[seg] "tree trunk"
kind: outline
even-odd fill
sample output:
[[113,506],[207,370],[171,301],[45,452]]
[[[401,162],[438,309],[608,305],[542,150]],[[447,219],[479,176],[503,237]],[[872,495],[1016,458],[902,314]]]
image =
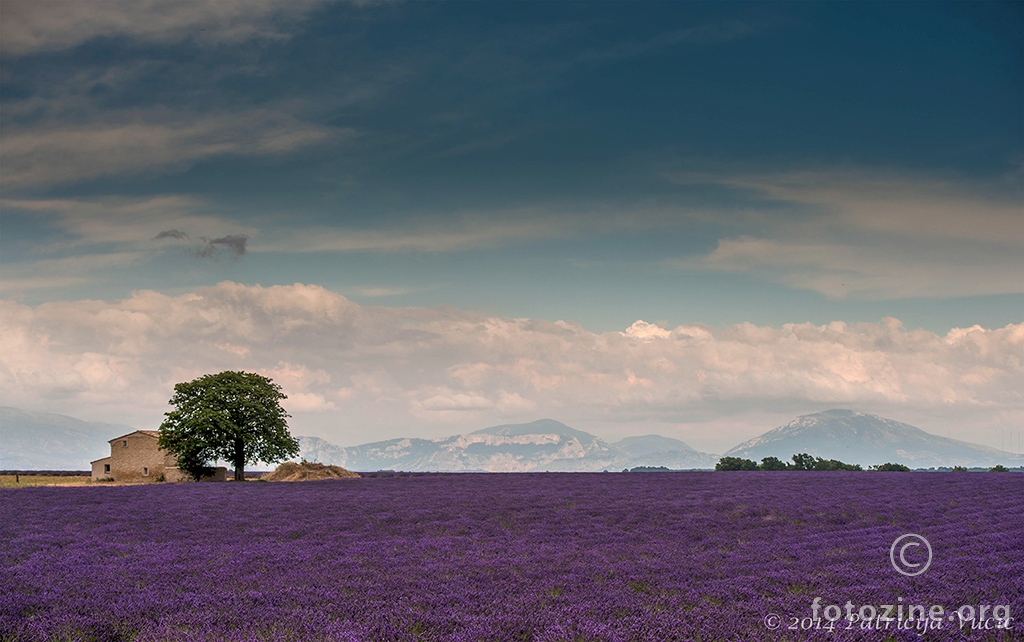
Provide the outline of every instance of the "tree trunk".
[[235,439],[234,474],[234,481],[244,481],[244,465],[245,461],[244,450],[244,444],[242,439]]

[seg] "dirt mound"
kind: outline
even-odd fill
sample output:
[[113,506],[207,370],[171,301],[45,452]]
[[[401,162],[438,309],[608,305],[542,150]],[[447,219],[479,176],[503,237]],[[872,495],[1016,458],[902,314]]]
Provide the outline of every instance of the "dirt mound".
[[358,474],[338,466],[302,461],[301,463],[287,462],[281,465],[271,473],[262,478],[268,481],[283,481],[287,482],[332,479],[360,478]]

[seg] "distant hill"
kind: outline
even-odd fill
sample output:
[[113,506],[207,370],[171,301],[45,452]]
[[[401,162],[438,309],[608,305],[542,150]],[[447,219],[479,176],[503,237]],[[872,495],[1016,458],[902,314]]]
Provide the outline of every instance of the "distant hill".
[[711,469],[718,460],[718,456],[700,452],[680,440],[654,434],[641,436],[628,437],[613,443],[612,447],[628,455],[629,459],[623,463],[623,468],[652,468],[666,467],[673,470]]
[[640,466],[664,466],[676,469],[713,468],[718,456],[698,452],[683,442],[658,436],[649,436],[626,442],[625,448],[609,444],[593,435],[549,418],[528,423],[501,425],[436,440],[402,438],[342,448],[315,437],[299,437],[303,457],[308,460],[341,465],[351,470],[458,471],[518,472],[525,471],[586,471],[618,470]]
[[0,407],[0,470],[89,470],[90,461],[110,455],[108,440],[136,430],[128,425],[88,422],[64,415],[51,413],[26,411],[10,407]]
[[760,461],[763,457],[774,456],[788,462],[794,453],[807,453],[814,456],[867,466],[889,462],[900,463],[916,468],[949,466],[990,467],[995,465],[1020,466],[1024,461],[1024,457],[975,444],[933,435],[913,426],[874,415],[840,409],[836,409],[803,416],[741,444],[726,452],[726,456],[740,457]]
[[[674,470],[713,469],[720,455],[699,452],[680,440],[657,435],[630,437],[611,443],[549,418],[528,423],[501,425],[439,439],[400,438],[343,448],[319,437],[298,436],[302,457],[309,461],[341,466],[354,471],[396,470],[411,471],[578,471],[583,472],[664,467]],[[867,466],[887,462],[904,463],[912,468],[965,466],[987,468],[999,464],[1009,467],[1024,466],[1024,457],[979,445],[935,436],[908,424],[848,410],[832,410],[803,416],[729,450],[725,455],[758,460],[771,455],[787,461],[795,452]],[[0,470],[87,470],[90,461],[109,455],[108,440],[135,429],[127,425],[87,422],[69,416],[1,407],[0,412]]]
[[319,437],[305,436],[296,437],[300,443],[301,452],[300,457],[310,462],[316,462],[343,465],[335,462],[345,462],[348,458],[347,450],[343,447],[338,446]]
[[634,457],[639,457],[662,452],[698,452],[683,441],[655,434],[649,435],[628,437],[613,443],[612,446]]

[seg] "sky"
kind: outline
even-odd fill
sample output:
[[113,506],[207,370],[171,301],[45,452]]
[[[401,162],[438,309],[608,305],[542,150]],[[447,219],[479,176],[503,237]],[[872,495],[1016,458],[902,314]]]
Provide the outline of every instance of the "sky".
[[159,425],[175,383],[226,369],[261,372],[283,385],[293,434],[322,436],[342,446],[395,437],[436,438],[493,425],[553,418],[608,439],[656,432],[716,453],[806,413],[840,406],[904,421],[935,433],[993,446],[1024,422],[1024,2],[914,3],[331,2],[314,0],[4,1],[0,10],[0,403],[150,429]]

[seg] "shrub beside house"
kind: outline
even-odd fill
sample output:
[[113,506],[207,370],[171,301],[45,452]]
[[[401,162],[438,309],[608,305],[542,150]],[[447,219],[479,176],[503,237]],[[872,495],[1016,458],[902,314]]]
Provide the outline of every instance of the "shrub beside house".
[[[188,481],[189,477],[178,468],[176,456],[158,447],[159,431],[137,430],[136,431],[110,440],[111,456],[91,462],[93,481],[110,480],[117,482],[152,482],[167,481],[171,482]],[[205,477],[200,481],[226,481],[226,467],[216,467],[212,475]]]

